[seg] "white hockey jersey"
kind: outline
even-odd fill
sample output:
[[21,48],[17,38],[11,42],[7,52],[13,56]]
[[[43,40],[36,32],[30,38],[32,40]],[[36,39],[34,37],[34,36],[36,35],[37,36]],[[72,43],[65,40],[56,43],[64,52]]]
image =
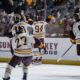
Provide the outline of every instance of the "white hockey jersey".
[[15,30],[15,26],[16,27],[18,26],[23,27],[23,31],[28,34],[29,34],[28,27],[29,27],[31,26],[27,23],[22,21],[23,22],[20,22],[16,24],[12,27],[12,35],[14,36],[16,34]]
[[73,32],[76,37],[75,40],[76,38],[76,43],[80,44],[80,22],[76,22],[75,24],[74,22],[73,28]]
[[80,22],[76,22],[73,26],[73,32],[76,37],[76,39],[80,38],[80,32],[79,28],[80,26]]
[[31,36],[26,33],[21,33],[21,34],[14,36],[12,40],[12,45],[14,52],[15,55],[18,56],[24,57],[27,56],[32,56],[33,54],[33,49],[32,44],[35,44],[35,40],[34,40],[33,36]]
[[46,26],[47,22],[41,21],[37,21],[39,22],[34,22],[33,26],[32,24],[33,31],[33,35],[36,37],[41,38],[45,37],[46,33]]

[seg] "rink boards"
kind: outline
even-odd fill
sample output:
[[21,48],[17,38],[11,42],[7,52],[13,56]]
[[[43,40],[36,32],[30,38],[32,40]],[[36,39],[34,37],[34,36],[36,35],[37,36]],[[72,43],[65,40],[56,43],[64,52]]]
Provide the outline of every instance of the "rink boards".
[[[71,43],[69,38],[45,38],[44,43],[44,44],[46,48],[46,53],[44,54],[42,62],[45,64],[68,64],[75,65],[73,64],[78,65],[80,64],[80,58],[78,55],[77,57],[76,45],[73,45],[70,49],[62,58],[58,63],[57,60],[63,53],[64,55],[64,52],[73,44]],[[10,50],[10,39],[7,37],[0,37],[0,61],[3,62],[8,62],[12,56]]]

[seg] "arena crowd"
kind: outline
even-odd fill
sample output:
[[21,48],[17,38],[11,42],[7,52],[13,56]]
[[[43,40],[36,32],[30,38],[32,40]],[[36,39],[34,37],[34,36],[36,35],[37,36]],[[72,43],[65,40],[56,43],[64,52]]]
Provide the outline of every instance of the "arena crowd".
[[74,10],[79,7],[80,7],[79,4],[80,6],[80,0],[0,0],[0,35],[2,36],[6,36],[10,35],[10,30],[12,27],[14,23],[13,14],[20,14],[26,18],[29,17],[34,21],[36,20],[36,18],[40,16],[42,20],[46,21],[47,18],[50,18],[51,19],[51,23],[47,25],[48,27],[48,31],[46,36],[49,37],[69,37],[69,34],[75,21],[74,16]]

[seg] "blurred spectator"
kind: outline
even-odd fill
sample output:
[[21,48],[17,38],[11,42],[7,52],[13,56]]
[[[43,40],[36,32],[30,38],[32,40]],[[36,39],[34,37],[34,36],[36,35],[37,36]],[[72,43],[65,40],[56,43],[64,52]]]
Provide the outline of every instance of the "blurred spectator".
[[30,5],[32,4],[32,0],[26,0],[26,2],[29,6]]
[[44,16],[45,8],[45,4],[44,0],[39,0],[41,1],[37,2],[36,7],[36,16],[40,16],[44,21]]
[[48,17],[49,20],[50,18],[50,22],[48,23],[53,24],[56,22],[56,18],[55,18],[54,14],[51,13]]
[[67,0],[55,0],[53,4],[56,6],[64,5],[66,1]]
[[12,27],[14,23],[13,16],[13,12],[12,14],[8,14],[7,17],[4,27],[4,34],[2,35],[7,36],[9,35],[9,31]]
[[66,4],[68,0],[55,0],[53,3],[53,5],[55,5],[57,9],[57,12],[58,10],[61,14],[61,18],[63,18],[64,17],[66,12],[67,12],[67,9]]
[[23,11],[27,10],[27,5],[25,1],[26,0],[15,0],[14,3],[14,11],[16,14],[19,13],[17,14],[21,13],[21,10],[25,10]]
[[76,5],[80,4],[80,0],[75,0],[75,5]]
[[5,11],[0,11],[0,35],[3,35],[4,31],[4,27],[6,22],[7,16],[6,18],[7,13],[6,15]]
[[73,25],[75,21],[73,17],[72,19],[69,13],[67,13],[65,17],[66,18],[63,18],[64,31],[64,36],[70,37],[69,36],[69,32],[70,32]]
[[47,21],[50,23],[46,26],[48,26],[47,29],[47,36],[62,36],[63,34],[63,28],[61,27],[62,23],[62,21],[60,21],[60,16],[61,16],[59,12],[57,12],[57,16],[54,15],[53,10],[50,15],[49,14]]
[[35,6],[37,1],[38,0],[33,0],[32,2],[33,6]]
[[0,6],[2,6],[3,9],[8,13],[10,13],[14,11],[14,4],[13,0],[0,0],[1,3]]
[[67,3],[68,12],[69,12],[74,9],[75,1],[76,0],[68,0]]

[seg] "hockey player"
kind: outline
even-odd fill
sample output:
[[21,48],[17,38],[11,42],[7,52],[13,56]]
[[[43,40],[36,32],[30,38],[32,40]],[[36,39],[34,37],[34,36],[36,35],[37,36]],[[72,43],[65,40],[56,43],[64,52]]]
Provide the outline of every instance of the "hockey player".
[[71,43],[76,43],[77,49],[77,55],[80,56],[80,9],[78,7],[75,11],[74,16],[76,21],[73,26],[73,34],[75,35],[71,35],[71,39],[73,39],[71,41],[73,42]]
[[12,70],[16,65],[22,61],[23,65],[24,65],[23,70],[24,75],[23,76],[23,80],[27,80],[27,70],[29,66],[32,61],[32,56],[34,55],[33,52],[33,47],[35,46],[39,48],[41,52],[43,50],[43,46],[44,47],[38,39],[34,37],[29,35],[29,34],[24,32],[24,28],[20,26],[16,26],[15,29],[15,34],[12,40],[12,46],[14,53],[14,55],[11,59],[6,68],[3,80],[9,80],[10,79],[10,75]]
[[[14,18],[15,24],[12,28],[12,35],[15,35],[15,27],[17,26],[21,26],[23,28],[24,32],[29,34],[28,28],[31,26],[23,20],[25,19],[19,15],[16,15]],[[16,25],[16,23],[17,23],[17,24]]]
[[[24,17],[19,15],[20,14],[14,14],[13,20],[14,22],[14,24],[11,30],[10,30],[12,34],[12,36],[15,36],[16,32],[15,29],[18,25],[19,26],[23,28],[23,32],[27,33],[28,35],[29,33],[29,31],[28,30],[30,26],[29,24],[25,22]],[[14,55],[13,52],[12,48],[11,51],[12,55]],[[11,39],[10,42],[12,42]]]
[[[46,33],[46,28],[47,22],[43,21],[42,22],[40,18],[38,18],[37,17],[36,22],[34,22],[32,26],[33,30],[33,36],[37,37],[40,41],[41,39],[42,44],[44,44],[44,40]],[[37,49],[34,45],[34,51],[35,57],[33,59],[33,63],[36,64],[41,64],[42,62],[42,55],[44,54],[39,53],[38,47]]]

